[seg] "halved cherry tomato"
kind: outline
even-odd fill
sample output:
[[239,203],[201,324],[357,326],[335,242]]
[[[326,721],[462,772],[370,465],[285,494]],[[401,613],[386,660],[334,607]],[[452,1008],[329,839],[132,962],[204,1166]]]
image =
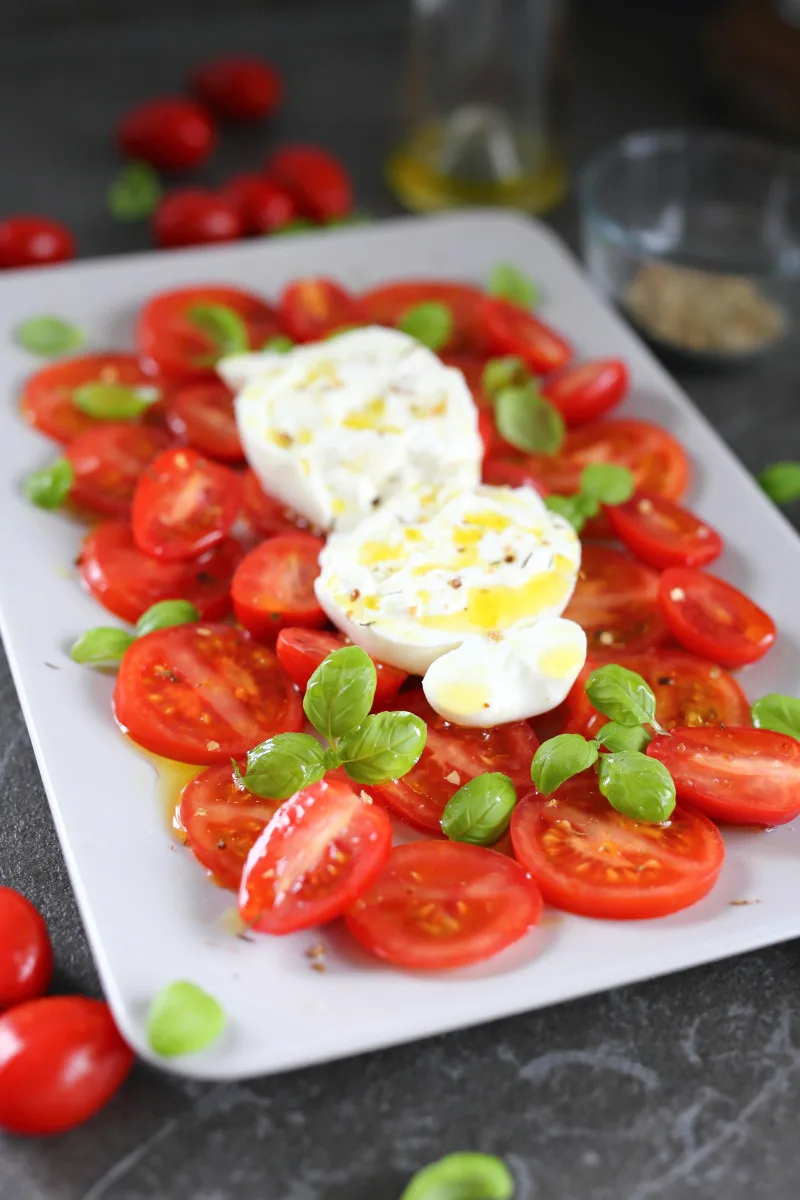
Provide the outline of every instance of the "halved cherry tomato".
[[210,765],[240,757],[260,742],[279,733],[300,731],[303,721],[301,698],[281,669],[273,650],[253,641],[245,632],[227,625],[189,624],[157,630],[134,641],[121,662],[114,693],[114,710],[117,721],[135,742],[151,752],[183,762]]
[[216,882],[223,887],[238,891],[246,858],[254,843],[279,807],[279,802],[257,796],[245,789],[234,776],[229,763],[208,768],[186,784],[181,793],[177,819],[196,858],[213,875]]
[[46,924],[40,913],[28,899],[10,887],[0,887],[0,1010],[40,996],[47,990],[52,976],[53,954]]
[[117,384],[132,388],[157,386],[157,380],[145,373],[137,359],[131,354],[95,354],[65,360],[43,368],[30,376],[25,385],[21,399],[21,412],[24,419],[45,435],[66,444],[79,434],[98,426],[102,422],[77,408],[73,402],[73,392],[82,385],[98,383]]
[[252,234],[265,234],[274,232],[298,217],[297,207],[288,192],[262,174],[252,172],[235,175],[223,187],[221,194],[237,211],[245,233]]
[[215,124],[206,110],[194,101],[180,97],[152,99],[129,111],[120,124],[117,135],[120,148],[127,157],[145,161],[160,170],[187,170],[198,166],[208,158],[216,143],[217,137]]
[[671,568],[663,573],[659,586],[659,599],[662,612],[672,634],[686,649],[729,667],[739,667],[760,659],[774,643],[777,632],[772,618],[739,590],[717,577],[687,568]]
[[459,788],[478,775],[487,772],[502,772],[509,776],[518,790],[526,790],[530,783],[530,764],[539,742],[527,722],[516,722],[483,730],[453,725],[434,712],[419,691],[399,695],[394,707],[414,712],[426,721],[428,730],[426,744],[419,762],[402,778],[370,786],[367,790],[413,826],[426,832],[441,833],[441,815],[448,801]]
[[288,335],[296,342],[307,342],[321,339],[341,328],[361,323],[362,316],[356,299],[334,280],[319,277],[296,280],[288,285],[282,293],[278,307],[279,318]]
[[236,425],[233,394],[222,381],[209,381],[181,386],[172,392],[166,415],[167,425],[175,437],[187,443],[194,449],[213,458],[229,462],[240,462],[244,457]]
[[627,365],[620,359],[603,359],[580,364],[545,382],[542,388],[543,395],[556,406],[569,426],[576,426],[601,417],[619,404],[627,391],[629,379]]
[[518,355],[534,374],[543,375],[560,370],[567,365],[572,355],[572,348],[562,336],[519,305],[498,297],[484,296],[481,302],[479,319],[492,355]]
[[511,823],[511,840],[516,857],[538,883],[545,901],[560,909],[595,918],[634,919],[658,917],[688,907],[707,895],[718,877],[724,857],[724,843],[712,821],[690,808],[677,806],[667,824],[637,822],[618,813],[599,792],[595,774],[586,773],[571,780],[550,797],[532,791],[516,806]]
[[59,263],[74,258],[76,250],[76,243],[71,231],[62,223],[43,217],[31,215],[20,215],[7,218],[0,223],[0,269],[21,268]]
[[242,555],[242,548],[230,538],[219,546],[190,562],[169,562],[153,558],[136,548],[129,525],[107,521],[94,529],[83,542],[79,559],[82,580],[88,591],[107,609],[132,624],[155,602],[172,599],[185,599],[194,604],[203,619],[212,620],[226,616],[231,609],[230,584],[235,569]]
[[658,600],[659,577],[655,572],[611,547],[591,544],[583,545],[580,571],[576,588],[564,616],[579,623],[586,631],[589,652],[641,651],[662,643],[667,635],[666,625],[659,611]]
[[447,307],[453,316],[453,331],[442,353],[487,353],[485,337],[479,322],[479,317],[482,294],[477,288],[460,282],[432,280],[400,281],[380,286],[362,294],[359,299],[364,318],[368,323],[396,327],[408,311],[422,303],[435,302]]
[[721,554],[723,547],[722,539],[716,531],[689,510],[661,496],[639,493],[626,503],[609,508],[606,513],[613,532],[638,559],[660,570],[673,566],[699,567],[709,564]]
[[166,432],[155,428],[110,422],[97,424],[72,440],[66,448],[66,457],[73,467],[74,477],[69,496],[75,503],[111,517],[123,518],[128,515],[137,483],[146,466],[170,445],[170,437]]
[[73,1128],[92,1116],[107,1103],[124,1081],[134,1061],[134,1054],[120,1036],[107,1003],[79,996],[53,996],[35,999],[16,1006],[0,1016],[0,1128],[12,1133],[26,1135],[44,1135],[60,1133]]
[[280,331],[276,316],[272,308],[257,296],[233,287],[209,285],[184,288],[158,294],[145,304],[140,314],[137,329],[137,342],[143,359],[171,377],[190,379],[214,377],[214,363],[223,350],[191,320],[191,309],[201,305],[216,305],[232,309],[246,327],[249,349],[257,350]]
[[243,493],[242,500],[244,517],[257,532],[268,538],[283,533],[291,533],[309,528],[307,520],[286,507],[283,502],[264,491],[258,478],[252,470],[247,470],[243,477]]
[[167,248],[235,241],[244,234],[244,226],[238,211],[234,205],[223,196],[201,188],[187,188],[171,192],[160,202],[153,216],[153,233],[158,247]]
[[[750,704],[735,679],[722,667],[680,650],[673,650],[662,647],[642,654],[609,655],[604,661],[613,661],[641,675],[652,689],[656,698],[656,716],[660,725],[669,731],[677,726],[708,726],[721,724],[744,725],[750,723]],[[550,736],[560,731],[580,733],[587,737],[593,737],[607,720],[592,707],[585,692],[585,683],[591,671],[602,664],[603,658],[596,654],[594,660],[589,660],[573,686],[563,707],[563,729],[554,728]]]
[[482,468],[482,481],[490,486],[531,487],[542,496],[548,496],[551,490],[536,476],[522,458],[516,459],[497,453],[497,439],[499,435],[495,432],[492,450],[485,453]]
[[223,541],[239,512],[241,501],[241,480],[231,470],[207,459],[188,448],[164,451],[147,467],[136,488],[132,509],[132,526],[134,539],[139,549],[155,557],[169,561],[180,561],[196,557]]
[[647,748],[648,755],[662,762],[674,780],[679,800],[691,804],[714,820],[739,824],[770,826],[787,823],[800,814],[800,743],[795,738],[765,729],[732,726],[703,728],[675,728],[671,736],[655,738]]
[[303,215],[320,222],[325,222],[348,215],[352,208],[352,187],[347,171],[341,162],[328,152],[316,146],[304,145],[295,145],[281,148],[273,154],[268,163],[268,172],[292,197]]
[[[290,627],[281,630],[276,641],[276,650],[280,662],[292,682],[303,692],[312,674],[329,654],[350,643],[343,634],[300,627]],[[407,673],[395,667],[373,660],[376,670],[377,680],[373,711],[381,711],[391,703],[408,677]]]
[[542,900],[538,888],[518,864],[502,853],[474,845],[443,841],[422,841],[396,847],[377,882],[356,902],[345,917],[348,930],[371,954],[402,967],[436,970],[463,966],[487,959],[521,938],[541,918]]
[[374,883],[391,854],[392,824],[384,811],[363,799],[358,789],[337,779],[324,779],[300,791],[282,804],[247,856],[239,892],[239,911],[243,920],[258,932],[284,934],[330,921],[347,910],[360,895]]
[[234,575],[231,592],[235,614],[240,623],[256,637],[273,641],[281,629],[291,626],[322,627],[327,621],[314,593],[314,581],[319,573],[318,559],[324,544],[321,540],[309,534],[298,532],[270,538],[245,556]]
[[224,118],[244,121],[255,120],[265,117],[276,109],[280,101],[283,89],[280,77],[273,67],[254,57],[243,55],[236,57],[222,58],[201,64],[192,74],[190,82],[193,90],[206,105]]

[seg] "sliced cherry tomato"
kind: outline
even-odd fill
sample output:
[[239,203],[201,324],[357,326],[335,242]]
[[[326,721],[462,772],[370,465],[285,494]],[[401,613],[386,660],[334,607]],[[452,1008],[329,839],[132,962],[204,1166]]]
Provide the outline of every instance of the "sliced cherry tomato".
[[772,826],[789,822],[800,814],[800,743],[795,738],[765,729],[729,726],[697,729],[687,727],[674,729],[671,736],[654,738],[646,753],[664,764],[674,780],[679,800],[691,804],[714,820],[738,824]]
[[325,222],[348,215],[352,209],[352,186],[347,171],[341,162],[328,152],[316,146],[304,145],[285,146],[273,154],[268,164],[268,173],[291,195],[302,214],[316,221]]
[[280,77],[274,68],[257,58],[248,55],[218,59],[202,64],[193,72],[190,82],[193,90],[208,107],[226,119],[246,121],[261,119],[273,112],[279,105],[283,90]]
[[377,879],[391,852],[392,826],[385,811],[365,800],[357,787],[330,777],[301,790],[282,804],[247,856],[239,892],[239,912],[245,922],[260,933],[285,934],[329,921],[341,915]]
[[134,1061],[133,1052],[122,1039],[107,1005],[100,1001],[78,996],[55,996],[34,999],[18,1005],[0,1016],[0,1128],[20,1135],[49,1135],[69,1130],[91,1117],[108,1102],[124,1081]]
[[59,222],[47,218],[29,215],[7,217],[0,225],[0,269],[21,268],[59,263],[74,258],[76,251],[75,239],[67,227]]
[[130,354],[85,355],[59,362],[35,372],[26,382],[21,399],[21,412],[24,419],[42,433],[62,443],[67,443],[80,434],[101,424],[99,420],[78,409],[73,401],[73,392],[82,385],[99,383],[118,384],[132,388],[157,386],[157,380],[145,372],[137,359]]
[[231,309],[244,322],[247,332],[249,349],[258,350],[271,338],[280,332],[276,316],[270,306],[256,296],[232,287],[209,285],[164,292],[152,298],[141,311],[137,331],[137,341],[143,358],[171,377],[192,378],[214,377],[214,360],[225,351],[191,320],[191,310],[198,305],[216,305]]
[[659,611],[658,600],[659,577],[656,573],[617,550],[603,545],[585,544],[582,549],[581,566],[576,589],[564,615],[582,626],[587,634],[589,652],[614,653],[620,651],[635,652],[647,649],[663,642],[667,634],[666,625]]
[[601,417],[619,404],[627,391],[629,379],[627,365],[620,359],[605,359],[583,363],[566,371],[555,378],[546,380],[542,388],[543,393],[550,402],[556,406],[569,426],[576,426]]
[[[721,667],[680,650],[661,648],[642,654],[611,655],[607,658],[641,675],[652,689],[656,698],[656,716],[660,725],[668,730],[684,725],[693,727],[723,724],[744,725],[750,723],[750,704],[735,679]],[[573,686],[563,708],[562,728],[553,728],[549,736],[562,731],[579,733],[593,738],[607,719],[594,709],[586,696],[585,683],[594,668],[601,665],[603,660],[596,655],[594,660],[589,660]]]
[[190,624],[162,629],[135,640],[121,662],[114,693],[114,708],[117,721],[133,740],[151,752],[183,762],[210,765],[240,757],[263,740],[279,733],[300,731],[303,721],[301,698],[284,674],[272,650],[252,640],[245,632],[227,625]]
[[253,845],[278,808],[279,802],[257,796],[245,789],[234,776],[229,763],[208,768],[186,784],[181,793],[177,819],[186,836],[189,847],[202,865],[209,871],[220,886],[238,891],[246,858]]
[[[485,453],[482,468],[482,481],[490,486],[531,487],[542,496],[550,495],[550,489],[537,478],[523,459],[515,459],[496,452],[498,434],[495,434],[492,450]],[[479,430],[481,426],[479,418]]]
[[243,516],[256,531],[265,537],[271,537],[283,533],[291,533],[309,528],[307,520],[286,507],[281,501],[264,491],[258,478],[252,470],[247,470],[243,477]]
[[207,111],[194,101],[183,98],[159,98],[147,102],[129,111],[120,123],[117,134],[120,149],[127,157],[145,161],[160,170],[187,170],[197,167],[209,157],[216,143],[217,137],[215,125]]
[[662,612],[672,634],[687,650],[730,667],[739,667],[760,659],[774,643],[777,633],[772,618],[735,587],[714,576],[687,568],[671,568],[662,574],[659,586],[659,599]]
[[479,319],[493,355],[519,355],[533,373],[543,375],[560,370],[567,365],[572,355],[572,349],[568,342],[554,330],[520,306],[501,298],[485,296],[481,302]]
[[263,175],[253,172],[236,175],[225,184],[221,194],[237,211],[245,233],[252,234],[268,234],[280,229],[298,217],[298,211],[293,199],[283,188]]
[[426,832],[442,833],[440,823],[443,810],[454,793],[477,775],[488,772],[502,772],[509,776],[518,790],[526,790],[530,784],[530,764],[538,746],[538,740],[527,722],[516,722],[483,730],[454,725],[446,721],[430,708],[419,692],[408,692],[398,696],[395,706],[416,713],[426,721],[428,730],[426,744],[419,762],[402,778],[371,786],[369,792],[414,826]]
[[356,300],[335,280],[323,278],[309,278],[293,281],[282,293],[278,308],[280,320],[288,335],[296,342],[306,342],[321,339],[338,329],[362,323],[362,315]]
[[[276,651],[282,666],[293,683],[303,692],[312,674],[329,654],[350,642],[343,634],[301,627],[291,627],[281,630],[276,641]],[[376,670],[377,680],[373,711],[382,711],[394,700],[400,688],[408,678],[408,674],[398,668],[381,663],[373,659]]]
[[169,193],[159,204],[153,216],[153,233],[158,247],[167,248],[232,241],[242,236],[245,230],[237,208],[223,196],[201,188],[189,188]]
[[53,954],[46,924],[40,913],[26,897],[9,887],[0,887],[0,1010],[42,995],[47,990],[52,976]]
[[194,604],[203,619],[212,620],[226,616],[231,609],[230,584],[235,569],[242,555],[242,548],[230,538],[218,547],[190,562],[169,562],[153,558],[136,547],[128,524],[107,521],[91,532],[84,541],[80,553],[79,564],[82,580],[88,591],[107,609],[124,620],[133,623],[156,602],[172,599],[185,599]]
[[377,882],[353,906],[345,917],[348,930],[371,954],[402,967],[435,970],[456,968],[487,959],[521,938],[541,918],[542,898],[536,886],[520,866],[502,853],[474,845],[442,841],[422,841],[396,847]]
[[138,548],[154,557],[170,561],[179,561],[195,558],[223,541],[239,512],[241,501],[241,480],[231,470],[204,458],[191,449],[166,450],[147,467],[136,488],[132,509],[133,536]]
[[382,285],[360,295],[360,306],[368,323],[396,327],[408,311],[420,304],[431,302],[442,304],[450,310],[453,318],[453,331],[442,351],[448,354],[459,353],[487,354],[485,338],[479,322],[482,293],[474,287],[457,281],[415,280]]
[[667,824],[637,822],[618,813],[599,792],[595,774],[586,773],[571,780],[550,797],[532,791],[516,806],[511,823],[511,840],[516,857],[535,879],[546,902],[560,909],[595,918],[632,919],[659,917],[688,907],[707,895],[718,877],[724,857],[724,843],[712,821],[690,808],[677,806]]
[[663,497],[639,493],[625,504],[609,508],[606,513],[613,532],[638,559],[660,570],[673,566],[697,567],[707,565],[721,554],[724,545],[719,534],[689,510]]
[[208,381],[179,387],[172,392],[166,415],[167,425],[174,436],[202,454],[228,462],[238,462],[243,460],[244,456],[236,425],[233,393],[221,382]]
[[67,447],[66,456],[73,468],[74,478],[69,495],[76,504],[111,517],[123,518],[128,515],[137,483],[146,466],[170,445],[170,436],[162,430],[122,423],[95,423],[94,427],[77,436]]
[[321,628],[327,621],[314,593],[314,581],[319,573],[318,559],[324,544],[321,540],[309,534],[298,532],[270,538],[245,556],[234,575],[231,592],[235,614],[240,623],[256,637],[273,642],[281,629],[291,626]]

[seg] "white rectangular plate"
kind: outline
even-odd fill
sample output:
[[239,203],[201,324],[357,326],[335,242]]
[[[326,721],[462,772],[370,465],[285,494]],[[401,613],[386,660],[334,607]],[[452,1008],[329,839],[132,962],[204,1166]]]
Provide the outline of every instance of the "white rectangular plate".
[[274,1072],[446,1031],[706,962],[800,934],[800,884],[796,828],[726,835],[728,856],[720,881],[709,898],[688,911],[655,922],[621,923],[557,916],[500,957],[480,967],[429,976],[393,970],[353,950],[334,932],[322,932],[328,950],[326,974],[312,971],[305,951],[320,938],[316,933],[246,942],[230,935],[231,896],[210,885],[190,854],[173,844],[151,766],[117,733],[110,714],[111,678],[71,663],[67,650],[77,633],[104,620],[104,613],[79,587],[73,565],[82,530],[69,519],[36,510],[19,493],[24,474],[52,459],[55,449],[22,424],[14,400],[23,379],[38,364],[12,343],[11,330],[26,316],[55,313],[86,327],[94,349],[130,346],[134,312],[153,292],[195,282],[231,282],[273,296],[291,277],[326,273],[357,289],[396,277],[437,276],[483,281],[496,261],[511,261],[542,284],[545,315],[572,338],[582,356],[623,356],[634,380],[624,411],[664,424],[690,450],[695,473],[689,503],[724,534],[729,547],[717,569],[765,607],[778,622],[781,640],[766,660],[743,676],[751,698],[772,690],[795,694],[800,673],[800,545],[793,531],[683,394],[619,317],[596,295],[573,258],[545,228],[515,216],[486,213],[387,222],[371,228],[204,250],[144,255],[10,275],[0,280],[0,473],[4,511],[0,529],[0,613],[2,633],[73,883],[108,998],[126,1038],[149,1059],[144,1019],[149,999],[169,981],[190,978],[219,998],[229,1015],[229,1030],[216,1049],[169,1065],[187,1075],[221,1080]]

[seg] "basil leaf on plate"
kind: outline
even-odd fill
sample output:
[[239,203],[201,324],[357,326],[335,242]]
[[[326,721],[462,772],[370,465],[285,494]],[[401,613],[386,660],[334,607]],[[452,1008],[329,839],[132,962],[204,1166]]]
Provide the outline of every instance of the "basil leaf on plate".
[[597,732],[595,739],[596,743],[603,746],[609,751],[613,753],[624,751],[636,751],[643,752],[652,739],[645,729],[641,725],[627,726],[613,722],[608,722]]
[[564,421],[557,409],[541,396],[536,385],[530,383],[525,385],[505,388],[495,395],[495,419],[497,428],[503,439],[516,448],[528,453],[535,453],[551,456],[556,454],[563,443],[566,431]]
[[638,821],[660,823],[667,820],[675,809],[676,795],[675,784],[666,767],[659,761],[636,751],[624,751],[616,754],[601,755],[598,771],[599,789],[613,807],[622,814]]
[[79,328],[55,316],[45,315],[31,318],[18,325],[14,331],[14,339],[23,349],[42,357],[56,357],[68,354],[79,348],[85,342],[85,335]]
[[303,706],[307,717],[317,730],[331,742],[356,729],[369,714],[373,704],[377,680],[375,665],[363,649],[355,645],[343,647],[331,653],[312,674],[308,682]]
[[146,411],[160,396],[158,389],[151,387],[134,388],[114,383],[93,382],[80,385],[72,393],[73,403],[79,410],[97,419],[112,421],[135,420]]
[[453,317],[449,308],[445,305],[435,301],[421,303],[406,310],[398,324],[400,330],[423,344],[433,351],[438,351],[447,343],[453,332]]
[[509,387],[524,386],[531,381],[530,374],[522,359],[516,356],[506,356],[488,360],[483,369],[481,381],[483,389],[490,398],[494,399],[500,392]]
[[597,761],[598,755],[597,745],[578,734],[560,734],[544,742],[538,748],[531,763],[531,778],[538,791],[544,795],[550,795],[569,779],[592,766]]
[[215,349],[215,353],[201,365],[211,365],[222,357],[248,352],[250,348],[247,327],[239,314],[233,309],[226,305],[211,303],[200,303],[190,307],[186,314],[186,319],[211,341]]
[[612,721],[625,726],[650,724],[659,732],[664,732],[655,720],[656,698],[650,687],[640,675],[616,664],[608,664],[593,671],[586,682],[586,693],[593,707]]
[[583,469],[580,479],[580,490],[583,495],[590,496],[603,505],[619,505],[630,499],[635,489],[633,474],[626,467],[611,463],[590,463]]
[[782,733],[800,740],[800,699],[775,693],[764,696],[754,703],[751,710],[753,723],[755,727]]
[[544,498],[545,506],[551,511],[557,513],[566,519],[572,525],[576,532],[581,532],[587,519],[597,515],[600,510],[599,503],[591,497],[580,494],[570,495],[551,494]]
[[110,665],[118,663],[134,640],[133,636],[124,630],[112,627],[97,627],[87,631],[78,638],[71,647],[70,656],[75,663],[91,665]]
[[268,799],[283,800],[324,777],[327,767],[324,750],[313,736],[300,733],[284,733],[268,739],[248,752],[246,768],[243,780],[245,787],[254,794]]
[[536,284],[527,276],[508,263],[498,263],[491,271],[487,286],[487,290],[489,294],[505,299],[526,309],[530,309],[536,306],[540,301],[540,293]]
[[340,739],[337,750],[348,776],[356,782],[368,785],[402,777],[417,763],[425,746],[427,734],[425,722],[414,714],[402,712],[385,712],[368,716],[360,727]]
[[148,1041],[153,1050],[164,1058],[200,1052],[218,1040],[226,1026],[227,1020],[224,1010],[217,1000],[197,985],[186,981],[176,981],[163,989],[152,1001],[147,1018]]
[[188,623],[200,621],[200,614],[195,605],[185,599],[159,601],[145,611],[136,623],[136,636],[142,636],[156,630]]
[[446,804],[440,822],[443,833],[451,840],[486,846],[495,843],[507,829],[517,802],[517,795],[511,779],[503,773],[491,772],[477,776],[458,789]]

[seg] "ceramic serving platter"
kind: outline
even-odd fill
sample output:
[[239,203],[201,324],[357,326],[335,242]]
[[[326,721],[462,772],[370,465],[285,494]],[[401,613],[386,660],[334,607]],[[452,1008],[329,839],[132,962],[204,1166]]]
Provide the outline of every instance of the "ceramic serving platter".
[[[651,922],[603,922],[556,914],[507,952],[482,966],[429,976],[398,971],[367,958],[334,929],[282,938],[241,939],[233,934],[231,895],[211,886],[190,854],[172,838],[155,766],[124,740],[111,719],[112,677],[72,664],[67,650],[78,632],[109,619],[78,585],[73,563],[83,531],[70,518],[39,511],[24,500],[19,487],[26,473],[49,462],[54,449],[19,420],[15,403],[21,382],[38,364],[14,344],[11,331],[24,318],[52,312],[87,329],[92,350],[130,347],[134,313],[156,291],[193,283],[228,282],[272,296],[293,276],[324,273],[356,289],[394,278],[436,276],[483,282],[494,263],[508,260],[536,279],[544,294],[543,314],[572,338],[581,356],[621,356],[630,366],[633,386],[623,411],[663,424],[690,450],[694,468],[689,504],[722,532],[729,548],[715,569],[762,604],[775,617],[781,634],[776,649],[741,678],[751,698],[772,690],[796,694],[800,670],[800,541],[735,458],[635,335],[596,293],[569,251],[545,228],[519,217],[488,212],[385,222],[371,228],[232,245],[228,247],[135,256],[4,275],[0,283],[0,563],[0,622],[7,651],[64,852],[107,996],[125,1036],[143,1057],[152,1058],[144,1032],[148,1000],[177,977],[193,980],[218,997],[229,1015],[229,1031],[212,1051],[168,1064],[187,1076],[232,1079],[274,1072],[416,1039],[687,967],[800,935],[800,839],[796,828],[726,834],[728,853],[720,881],[708,899],[681,914]],[[312,969],[308,950],[320,941],[326,948],[324,973]]]

